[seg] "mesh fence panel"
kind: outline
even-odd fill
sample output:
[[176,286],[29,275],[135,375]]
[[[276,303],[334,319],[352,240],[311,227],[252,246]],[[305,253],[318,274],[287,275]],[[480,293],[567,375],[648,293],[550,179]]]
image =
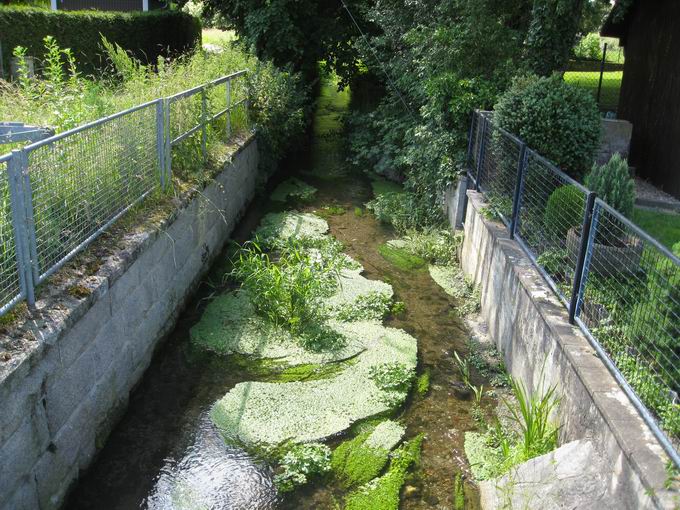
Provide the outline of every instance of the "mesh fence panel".
[[569,300],[580,246],[580,231],[584,215],[586,200],[586,191],[560,172],[555,167],[532,151],[528,151],[517,224],[517,234],[533,254],[549,276],[564,299]]
[[656,414],[663,428],[676,437],[680,435],[680,407],[677,402],[680,389],[680,263],[648,238],[611,208],[598,199],[595,206],[591,249],[586,262],[587,278],[579,317],[597,340],[609,354],[612,360],[647,407]]
[[12,218],[11,203],[9,186],[7,157],[0,157],[0,198],[1,202],[0,219],[0,306],[4,306],[20,295],[20,282],[16,259],[16,249]]
[[151,104],[73,133],[28,151],[28,168],[33,194],[33,206],[39,274],[44,276],[45,272],[64,261],[67,256],[117,215],[159,185],[157,157],[156,122],[156,104]]
[[513,201],[518,169],[519,159],[521,155],[521,142],[493,124],[490,120],[483,134],[484,152],[479,173],[480,189],[486,194],[491,206],[501,217],[507,225],[512,215]]

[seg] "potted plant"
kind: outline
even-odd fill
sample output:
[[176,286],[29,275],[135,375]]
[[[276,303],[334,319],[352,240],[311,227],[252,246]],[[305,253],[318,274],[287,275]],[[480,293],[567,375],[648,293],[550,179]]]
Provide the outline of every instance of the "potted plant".
[[[623,273],[632,273],[638,270],[643,248],[642,240],[628,234],[624,225],[615,217],[605,212],[601,214],[592,249],[590,263],[590,270],[603,277],[612,276]],[[600,166],[594,165],[592,171],[585,177],[585,185],[593,191],[605,202],[626,217],[630,216],[633,210],[635,195],[634,183],[626,160],[618,153],[613,155],[607,163]],[[555,209],[560,209],[556,216],[563,218],[573,216],[566,228],[566,248],[570,260],[576,260],[581,244],[581,221],[586,196],[574,186],[565,186],[556,190],[553,195],[560,198],[559,205],[550,206],[551,201],[555,202],[552,195],[545,213],[545,220],[548,225],[552,217],[556,215]],[[570,215],[564,211],[571,211]]]

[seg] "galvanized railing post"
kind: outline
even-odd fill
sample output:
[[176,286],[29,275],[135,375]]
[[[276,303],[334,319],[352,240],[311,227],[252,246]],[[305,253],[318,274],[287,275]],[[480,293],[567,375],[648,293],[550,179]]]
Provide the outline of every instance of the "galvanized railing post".
[[11,205],[16,257],[21,291],[27,301],[29,308],[33,308],[35,304],[35,288],[29,243],[29,229],[26,215],[25,194],[23,188],[23,175],[26,168],[27,159],[24,152],[20,150],[12,150],[12,157],[8,162],[7,168]]
[[163,101],[164,105],[163,109],[165,115],[165,119],[164,123],[165,127],[165,148],[164,152],[165,172],[164,182],[167,184],[172,184],[172,139],[171,116],[170,100],[164,97]]
[[231,129],[232,131],[231,122],[231,101],[232,103],[231,94],[231,77],[226,82],[226,126],[227,142],[231,137]]
[[473,137],[474,133],[475,119],[477,114],[476,110],[473,110],[471,117],[469,130],[468,135],[468,144],[466,154],[465,165],[467,166],[471,163],[472,154],[474,146]]
[[164,108],[165,100],[159,99],[156,105],[156,143],[157,157],[159,172],[161,189],[166,190],[165,173],[165,153],[166,147],[165,136],[166,138],[165,129],[165,115]]
[[591,191],[587,196],[581,232],[581,239],[576,264],[572,288],[572,292],[569,309],[569,320],[572,325],[579,314],[589,270],[595,238],[595,233],[597,229],[597,215],[598,211],[595,211],[595,203],[596,193]]
[[524,183],[524,178],[528,161],[528,156],[526,143],[522,142],[520,148],[518,161],[517,174],[514,191],[512,216],[510,221],[509,234],[511,239],[514,239],[517,228],[519,214],[521,207],[521,201],[523,193]]
[[201,143],[201,148],[203,160],[204,164],[207,160],[207,99],[206,88],[204,87],[201,91],[201,130],[202,134]]
[[477,170],[475,180],[475,190],[479,192],[481,189],[480,181],[481,183],[481,176],[483,164],[483,160],[485,155],[486,138],[488,126],[488,121],[485,117],[480,115],[482,122],[481,140],[480,140],[478,156],[477,161]]

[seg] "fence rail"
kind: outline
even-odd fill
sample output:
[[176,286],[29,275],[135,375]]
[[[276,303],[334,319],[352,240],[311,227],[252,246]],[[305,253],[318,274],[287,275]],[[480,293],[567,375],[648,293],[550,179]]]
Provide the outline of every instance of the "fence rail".
[[680,437],[680,259],[649,235],[516,137],[495,124],[492,113],[476,111],[472,119],[468,148],[468,175],[477,190],[483,193],[492,209],[507,227],[511,237],[516,239],[569,312],[570,321],[580,327],[661,443],[675,464],[680,467],[680,458],[674,446]]
[[208,130],[224,117],[224,139],[232,136],[232,116],[241,108],[247,117],[248,101],[244,86],[234,98],[234,84],[244,82],[245,69],[168,97],[153,100],[41,140],[0,156],[0,247],[0,316],[25,299],[30,307],[35,304],[35,288],[67,263],[127,212],[154,192],[167,189],[172,177],[173,149],[200,132],[200,143],[203,162],[207,159]]

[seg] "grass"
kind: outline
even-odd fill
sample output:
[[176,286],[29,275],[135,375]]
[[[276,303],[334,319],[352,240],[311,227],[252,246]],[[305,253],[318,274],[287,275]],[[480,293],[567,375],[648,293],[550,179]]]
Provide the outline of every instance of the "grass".
[[[600,107],[607,109],[616,109],[618,105],[621,83],[623,75],[622,71],[603,72],[602,87],[600,97]],[[599,81],[600,72],[574,72],[564,72],[564,80],[568,83],[586,89],[596,98]]]
[[230,30],[228,31],[221,30],[214,28],[204,28],[202,31],[202,41],[203,45],[207,45],[222,46],[237,39],[235,32]]
[[632,221],[668,248],[672,250],[674,245],[680,242],[680,214],[663,212],[659,211],[639,208],[633,210]]

